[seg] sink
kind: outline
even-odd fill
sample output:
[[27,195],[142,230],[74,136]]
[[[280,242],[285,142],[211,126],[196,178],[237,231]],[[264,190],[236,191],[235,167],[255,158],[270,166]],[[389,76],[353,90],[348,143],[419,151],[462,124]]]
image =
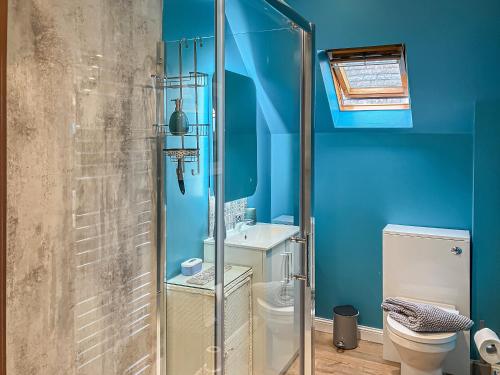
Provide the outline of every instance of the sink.
[[[250,248],[253,249],[266,251],[285,241],[298,233],[300,227],[287,225],[277,224],[258,223],[254,225],[243,225],[240,229],[228,231],[225,242],[225,246]],[[204,241],[207,244],[214,244],[214,239],[210,238]]]

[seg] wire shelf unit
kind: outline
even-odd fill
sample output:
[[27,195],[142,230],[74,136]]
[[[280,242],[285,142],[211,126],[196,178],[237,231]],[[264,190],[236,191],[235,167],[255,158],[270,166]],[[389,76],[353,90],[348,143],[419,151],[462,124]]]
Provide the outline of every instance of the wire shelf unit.
[[155,81],[155,87],[158,89],[169,89],[192,88],[200,88],[208,86],[208,74],[200,72],[189,72],[189,75],[177,76],[163,76],[153,75],[152,77]]
[[[190,124],[187,133],[182,136],[187,137],[196,137],[198,136],[203,137],[209,135],[210,124]],[[172,133],[169,128],[169,124],[153,124],[157,134],[172,136],[180,136],[180,135]]]
[[[151,76],[153,86],[156,93],[156,120],[153,126],[157,135],[171,137],[179,140],[177,147],[167,147],[163,150],[164,154],[171,161],[178,164],[182,171],[184,170],[183,163],[197,163],[196,168],[192,170],[192,175],[200,174],[200,138],[209,136],[210,124],[201,122],[199,111],[199,89],[208,87],[209,80],[209,74],[198,71],[198,58],[197,53],[199,48],[203,47],[201,38],[192,39],[193,55],[193,68],[195,69],[187,74],[183,74],[183,50],[190,48],[190,43],[186,40],[179,41],[178,46],[178,75],[165,74],[165,55],[164,51],[158,56],[157,65],[161,67],[160,72]],[[180,134],[172,133],[169,127],[165,103],[173,96],[182,103],[185,91],[189,91],[194,94],[189,97],[194,97],[194,108],[190,108],[190,112],[195,114],[193,124],[189,124],[185,133]],[[181,108],[175,110],[183,110]]]
[[164,148],[164,154],[173,162],[177,162],[180,160],[187,163],[194,162],[198,162],[200,154],[199,149],[195,148]]

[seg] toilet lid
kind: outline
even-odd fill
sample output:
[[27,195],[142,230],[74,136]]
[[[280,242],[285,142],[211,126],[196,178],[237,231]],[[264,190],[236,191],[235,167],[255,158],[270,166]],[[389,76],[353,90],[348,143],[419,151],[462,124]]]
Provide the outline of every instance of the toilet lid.
[[451,341],[455,340],[457,333],[443,333],[439,332],[433,333],[428,333],[416,332],[409,329],[393,319],[389,316],[387,316],[387,322],[390,330],[395,334],[408,340],[420,343],[429,344],[438,344],[447,343]]

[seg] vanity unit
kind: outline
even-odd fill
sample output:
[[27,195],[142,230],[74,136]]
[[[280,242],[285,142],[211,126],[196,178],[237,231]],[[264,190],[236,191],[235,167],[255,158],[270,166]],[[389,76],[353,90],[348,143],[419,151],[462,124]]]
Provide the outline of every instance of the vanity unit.
[[[214,280],[202,285],[195,285],[189,282],[192,276],[185,276],[181,274],[168,280],[166,284],[167,306],[167,374],[185,375],[206,375],[213,374],[215,305]],[[232,375],[252,375],[252,345],[253,341],[252,314],[252,290],[251,286],[252,272],[250,267],[232,266],[226,268],[224,277],[225,289],[225,374]],[[202,272],[214,266],[209,263],[203,263]]]
[[[296,272],[296,261],[299,248],[290,238],[298,234],[299,227],[288,225],[258,223],[253,226],[245,225],[236,230],[228,232],[225,242],[225,264],[251,267],[253,271],[253,375],[277,375],[287,369],[296,357],[299,343],[298,338],[299,329],[298,324],[298,298],[294,298],[297,283],[292,280],[292,274]],[[206,262],[214,262],[214,242],[211,238],[204,241],[204,256]]]

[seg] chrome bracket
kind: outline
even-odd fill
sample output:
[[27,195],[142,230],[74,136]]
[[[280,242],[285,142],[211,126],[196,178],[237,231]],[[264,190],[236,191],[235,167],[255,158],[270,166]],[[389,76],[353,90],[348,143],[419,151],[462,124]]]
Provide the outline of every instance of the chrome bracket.
[[293,277],[293,279],[301,281],[307,281],[307,277],[308,276],[299,274],[295,274],[291,277]]
[[307,239],[299,236],[292,236],[291,238],[290,236],[290,241],[296,243],[305,244],[307,243]]

